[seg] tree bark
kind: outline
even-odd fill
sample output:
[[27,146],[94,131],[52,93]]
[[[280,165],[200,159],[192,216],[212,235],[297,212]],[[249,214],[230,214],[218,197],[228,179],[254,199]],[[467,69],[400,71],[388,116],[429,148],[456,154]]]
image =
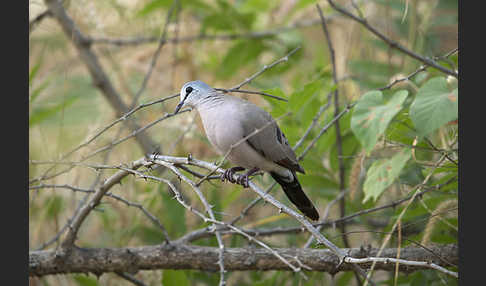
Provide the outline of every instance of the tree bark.
[[[58,254],[55,250],[33,251],[29,252],[29,276],[41,276],[53,274],[78,273],[92,273],[100,275],[106,272],[122,272],[135,273],[140,270],[167,269],[189,269],[207,271],[219,271],[218,262],[219,249],[215,247],[205,247],[173,243],[164,245],[118,248],[82,248],[74,247],[68,255]],[[236,271],[259,270],[263,271],[276,270],[291,270],[288,266],[266,249],[250,247],[246,248],[226,248],[224,252],[224,265],[226,271]],[[274,250],[287,259],[296,266],[300,266],[299,262],[315,271],[333,273],[352,270],[352,265],[345,263],[336,268],[339,261],[337,256],[328,249],[275,248]],[[431,247],[427,249],[415,247],[407,247],[400,250],[400,259],[418,261],[427,261],[445,267],[458,264],[458,246],[453,244]],[[349,257],[360,258],[376,256],[378,249],[352,248],[344,249]],[[393,271],[396,263],[377,263],[376,269]],[[381,257],[395,258],[398,252],[395,248],[384,249]],[[403,272],[411,272],[425,268],[401,265],[399,269]],[[366,269],[371,263],[359,265]]]

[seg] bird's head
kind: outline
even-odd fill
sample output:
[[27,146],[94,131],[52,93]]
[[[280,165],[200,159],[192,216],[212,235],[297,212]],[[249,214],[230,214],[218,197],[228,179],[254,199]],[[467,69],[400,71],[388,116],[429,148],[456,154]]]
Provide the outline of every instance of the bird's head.
[[208,97],[209,97],[216,91],[205,83],[199,80],[188,82],[182,86],[180,92],[180,101],[175,110],[174,113],[175,114],[184,106],[194,107]]

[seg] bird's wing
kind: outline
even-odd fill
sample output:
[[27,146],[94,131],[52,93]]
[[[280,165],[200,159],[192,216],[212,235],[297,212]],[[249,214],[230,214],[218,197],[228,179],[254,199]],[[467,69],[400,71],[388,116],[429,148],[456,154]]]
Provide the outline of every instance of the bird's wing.
[[247,139],[247,143],[264,157],[273,162],[293,171],[305,173],[304,169],[299,164],[295,154],[284,134],[270,114],[250,102],[242,101],[240,111],[241,121],[245,137],[259,129],[262,129]]

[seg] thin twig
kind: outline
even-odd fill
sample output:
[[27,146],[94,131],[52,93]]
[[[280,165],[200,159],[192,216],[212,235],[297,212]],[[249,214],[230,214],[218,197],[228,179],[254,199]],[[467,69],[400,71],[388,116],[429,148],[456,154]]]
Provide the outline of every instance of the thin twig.
[[175,8],[178,4],[178,0],[173,0],[172,4],[167,13],[163,30],[162,34],[160,38],[158,46],[153,56],[148,70],[143,80],[142,84],[140,88],[135,95],[131,105],[130,104],[131,108],[134,108],[137,102],[143,91],[144,91],[153,71],[163,46],[166,42],[168,28],[171,17],[173,12]]
[[220,91],[226,93],[236,92],[240,93],[251,94],[256,94],[265,96],[269,97],[286,102],[288,102],[288,100],[284,98],[273,95],[268,93],[258,91],[254,91],[235,89],[228,89],[218,88],[214,88],[215,90]]
[[45,19],[49,17],[52,17],[52,13],[48,10],[45,10],[45,11],[36,16],[34,19],[29,22],[29,36],[35,28]]
[[337,11],[359,23],[390,46],[392,48],[396,49],[409,56],[427,65],[435,68],[444,73],[458,78],[458,74],[457,71],[451,70],[444,67],[432,59],[418,54],[406,48],[399,43],[389,38],[368,23],[367,19],[356,16],[350,12],[343,8],[336,5],[333,0],[328,0],[329,4]]
[[[326,238],[302,215],[292,209],[281,203],[268,193],[266,193],[250,180],[249,182],[249,187],[265,200],[277,208],[279,212],[283,212],[294,218],[302,224],[310,233],[316,237],[317,242],[327,247],[339,258],[339,262],[342,262],[344,257],[346,257],[346,253],[339,248]],[[153,163],[165,165],[168,168],[168,163],[177,164],[189,164],[208,169],[209,170],[215,170],[219,173],[224,173],[224,169],[220,168],[213,164],[192,158],[186,158],[156,155],[149,156]],[[355,270],[358,271],[361,276],[366,277],[366,273],[359,267],[354,267]],[[237,180],[239,176],[238,174],[233,174],[233,179]],[[375,283],[370,280],[371,285]],[[173,170],[174,166],[170,169]]]
[[142,281],[134,277],[134,276],[124,272],[118,271],[114,273],[119,276],[137,286],[146,286],[146,284]]
[[[80,210],[79,214],[75,217],[69,225],[69,229],[65,239],[62,244],[62,248],[69,248],[73,245],[76,238],[77,233],[82,224],[88,215],[100,202],[105,193],[112,187],[116,184],[120,182],[120,180],[129,174],[126,170],[121,170],[113,175],[104,182],[101,186],[96,189],[96,191],[88,203],[84,204]],[[132,169],[136,169],[142,166],[145,161],[144,159],[140,159],[133,162],[130,167]],[[166,242],[170,242],[167,236],[166,238]]]
[[[314,26],[320,24],[320,19],[303,19],[287,26],[269,30],[259,31],[253,31],[240,33],[218,34],[202,34],[180,37],[167,38],[165,42],[172,44],[197,41],[228,40],[230,41],[238,39],[256,39],[267,38],[296,29]],[[135,37],[118,38],[96,37],[90,37],[90,42],[94,44],[103,44],[108,45],[123,46],[147,44],[153,43],[159,41],[158,37],[148,36],[133,36]],[[328,19],[333,20],[342,16],[338,15],[334,15]]]
[[349,104],[336,116],[329,122],[321,128],[318,135],[310,142],[298,158],[299,161],[310,151],[317,142],[322,135],[337,121],[348,112],[350,111],[352,107],[357,103],[355,102],[350,104]]
[[343,260],[348,263],[355,263],[357,264],[373,262],[373,264],[377,263],[377,262],[386,264],[389,263],[399,263],[404,265],[424,267],[434,269],[456,278],[458,278],[458,273],[453,271],[448,270],[445,268],[433,263],[426,261],[413,261],[401,259],[391,258],[380,257],[376,257],[358,258],[347,257]]
[[243,86],[249,83],[267,70],[283,62],[287,62],[288,61],[290,56],[291,56],[300,49],[300,46],[291,51],[285,56],[272,63],[269,65],[264,65],[263,68],[251,76],[247,78],[242,82],[235,86],[229,89],[230,90],[235,91],[233,90],[238,90]]

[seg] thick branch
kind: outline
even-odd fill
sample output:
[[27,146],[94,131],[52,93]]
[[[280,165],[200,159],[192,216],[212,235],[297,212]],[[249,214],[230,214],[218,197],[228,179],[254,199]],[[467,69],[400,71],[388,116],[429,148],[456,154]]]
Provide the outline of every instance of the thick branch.
[[[56,251],[52,250],[44,251],[33,251],[29,253],[29,276],[41,276],[53,274],[74,273],[84,273],[91,272],[97,274],[109,272],[117,272],[134,273],[140,270],[165,269],[189,269],[215,272],[219,270],[218,259],[220,252],[217,247],[207,247],[178,244],[162,244],[164,245],[118,248],[73,248],[69,256],[56,256]],[[291,270],[291,268],[269,251],[261,248],[226,248],[224,254],[224,266],[227,271],[268,270]],[[343,263],[336,269],[339,259],[329,249],[314,249],[274,248],[282,257],[297,258],[300,262],[316,271],[332,273],[351,270],[351,264]],[[442,266],[446,266],[443,261],[421,248],[408,247],[400,249],[400,259],[414,261],[427,261]],[[447,258],[454,263],[458,263],[458,246],[452,244],[433,247],[434,251]],[[365,250],[361,248],[344,249],[349,257],[355,258],[374,257],[379,249]],[[395,263],[378,263],[375,268],[394,272]],[[400,265],[399,270],[406,273],[424,269],[424,267]],[[380,257],[396,258],[396,249],[385,249]],[[360,265],[368,269],[369,264],[365,263]]]

